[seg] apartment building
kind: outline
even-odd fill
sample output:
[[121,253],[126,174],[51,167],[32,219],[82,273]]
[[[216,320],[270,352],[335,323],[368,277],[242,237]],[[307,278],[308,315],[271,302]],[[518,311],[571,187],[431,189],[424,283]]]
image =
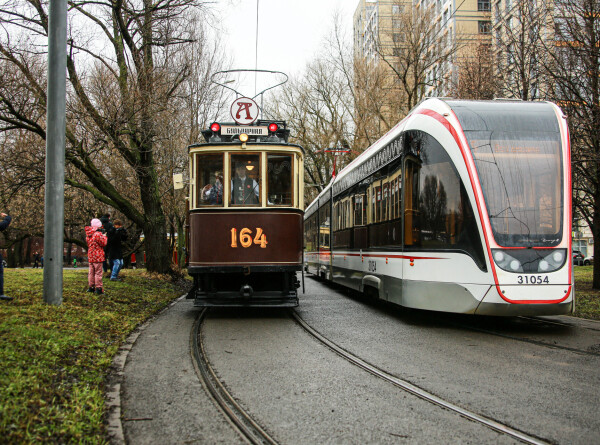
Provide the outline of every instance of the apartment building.
[[443,96],[448,94],[459,73],[459,62],[475,57],[471,48],[476,45],[491,44],[492,33],[491,12],[491,0],[360,0],[354,15],[354,47],[355,55],[377,63],[384,57],[393,62],[393,57],[402,57],[403,44],[409,33],[414,31],[407,29],[405,16],[416,12],[429,22],[425,31],[432,37],[430,45],[445,49],[455,48],[451,57],[428,67],[426,96]]

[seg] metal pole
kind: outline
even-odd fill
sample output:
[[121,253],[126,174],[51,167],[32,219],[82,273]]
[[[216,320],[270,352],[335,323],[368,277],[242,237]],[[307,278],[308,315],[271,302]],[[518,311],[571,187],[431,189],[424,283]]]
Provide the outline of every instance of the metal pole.
[[66,60],[67,0],[50,0],[49,5],[48,67],[47,110],[46,160],[45,193],[44,240],[44,284],[43,289],[45,302],[49,304],[58,305],[62,304],[63,269],[64,192],[66,111]]

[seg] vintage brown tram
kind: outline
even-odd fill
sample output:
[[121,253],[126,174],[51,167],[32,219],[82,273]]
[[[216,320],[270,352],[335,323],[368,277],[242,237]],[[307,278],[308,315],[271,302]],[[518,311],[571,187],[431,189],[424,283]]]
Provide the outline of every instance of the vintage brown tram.
[[245,126],[235,123],[213,123],[208,130],[203,131],[205,142],[189,146],[189,169],[188,272],[193,278],[194,286],[187,298],[195,299],[195,306],[265,306],[292,307],[298,305],[297,290],[299,286],[297,272],[302,270],[304,169],[304,149],[298,145],[288,143],[290,131],[284,121],[258,120]]

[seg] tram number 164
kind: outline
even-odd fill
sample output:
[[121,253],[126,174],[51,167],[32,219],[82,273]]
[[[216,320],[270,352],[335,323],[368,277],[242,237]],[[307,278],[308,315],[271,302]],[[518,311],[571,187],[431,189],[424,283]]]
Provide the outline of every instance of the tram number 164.
[[[239,244],[245,248],[249,248],[253,244],[260,245],[261,248],[266,248],[267,244],[268,244],[266,236],[262,228],[256,228],[256,235],[252,238],[252,230],[247,228],[242,228],[239,233]],[[231,228],[231,248],[238,248],[238,234],[236,228]]]

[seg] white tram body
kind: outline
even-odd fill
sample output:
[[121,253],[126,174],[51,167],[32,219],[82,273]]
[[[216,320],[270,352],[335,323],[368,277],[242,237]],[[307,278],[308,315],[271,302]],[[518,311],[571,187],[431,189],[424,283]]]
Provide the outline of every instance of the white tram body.
[[559,107],[548,102],[496,101],[466,101],[433,98],[422,101],[410,114],[341,171],[305,211],[305,269],[310,273],[402,306],[429,310],[490,315],[545,315],[571,313],[574,309],[571,246],[571,180],[569,135],[565,117]]

